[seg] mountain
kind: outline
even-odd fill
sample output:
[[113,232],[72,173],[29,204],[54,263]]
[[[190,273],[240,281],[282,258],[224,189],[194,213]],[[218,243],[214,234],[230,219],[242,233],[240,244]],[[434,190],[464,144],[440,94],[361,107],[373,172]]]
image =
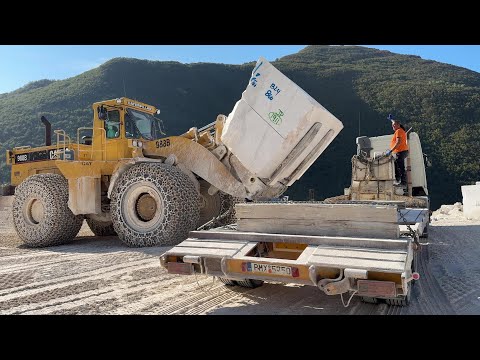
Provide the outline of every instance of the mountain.
[[[461,200],[460,186],[479,180],[480,128],[480,74],[467,69],[411,56],[357,46],[309,46],[299,52],[276,60],[273,64],[343,122],[345,128],[316,162],[286,193],[296,200],[306,200],[310,189],[314,189],[316,199],[343,194],[343,188],[349,186],[351,174],[350,158],[356,151],[355,138],[359,135],[375,136],[392,133],[390,123],[386,118],[389,113],[395,114],[406,126],[419,133],[424,153],[428,154],[433,166],[427,169],[427,178],[433,207]],[[115,58],[94,69],[72,78],[59,81],[43,80],[31,83],[13,92],[0,95],[0,182],[8,182],[9,170],[5,165],[5,150],[20,145],[40,145],[43,140],[43,127],[39,119],[43,115],[49,119],[55,129],[64,129],[73,137],[80,126],[90,126],[92,119],[91,103],[125,95],[159,107],[168,135],[180,134],[193,126],[201,127],[213,121],[219,113],[228,114],[246,86],[255,62],[238,65],[201,63],[187,64],[141,60],[126,58]]]

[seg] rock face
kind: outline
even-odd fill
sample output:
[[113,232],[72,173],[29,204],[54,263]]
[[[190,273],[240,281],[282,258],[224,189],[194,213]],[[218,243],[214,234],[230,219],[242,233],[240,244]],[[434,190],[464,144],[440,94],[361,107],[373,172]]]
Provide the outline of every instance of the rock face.
[[464,219],[465,217],[463,210],[463,205],[459,202],[454,203],[456,204],[450,205],[441,205],[441,207],[432,213],[432,220],[435,221],[443,219],[450,219],[448,218],[457,219]]

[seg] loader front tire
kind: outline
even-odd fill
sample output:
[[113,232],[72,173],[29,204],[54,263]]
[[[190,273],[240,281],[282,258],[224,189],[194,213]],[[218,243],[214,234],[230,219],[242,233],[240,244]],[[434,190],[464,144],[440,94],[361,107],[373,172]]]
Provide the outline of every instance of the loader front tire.
[[28,247],[43,247],[63,244],[73,240],[78,233],[83,223],[83,215],[74,215],[68,206],[68,182],[64,177],[58,174],[38,174],[29,177],[25,180],[17,187],[12,209],[14,226],[19,236]]
[[161,245],[176,245],[187,238],[189,231],[194,230],[198,224],[200,212],[200,197],[193,183],[188,176],[175,167],[161,163],[141,163],[133,166],[120,176],[114,186],[110,203],[113,226],[121,241],[131,247],[143,247]]
[[86,218],[86,221],[89,227],[96,237],[97,236],[101,236],[99,237],[108,236],[115,236],[117,235],[113,227],[113,223],[111,221],[107,222],[98,221],[90,218]]

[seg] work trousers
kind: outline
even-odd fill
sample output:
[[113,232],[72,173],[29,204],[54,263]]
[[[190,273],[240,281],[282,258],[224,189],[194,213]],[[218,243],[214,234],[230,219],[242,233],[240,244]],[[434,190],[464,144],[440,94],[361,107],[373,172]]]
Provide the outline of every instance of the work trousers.
[[395,168],[395,176],[397,181],[401,181],[401,184],[406,185],[407,183],[407,177],[405,165],[405,160],[408,154],[408,150],[396,153]]

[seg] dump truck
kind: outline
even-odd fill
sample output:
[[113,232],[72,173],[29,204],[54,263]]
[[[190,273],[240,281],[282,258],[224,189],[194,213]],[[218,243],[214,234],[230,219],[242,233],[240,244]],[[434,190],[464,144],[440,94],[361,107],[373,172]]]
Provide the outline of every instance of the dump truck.
[[386,156],[385,151],[389,146],[392,135],[387,135],[372,137],[361,136],[356,139],[357,153],[351,158],[352,170],[351,183],[349,187],[344,189],[344,195],[328,198],[323,201],[331,203],[352,200],[400,201],[411,207],[429,208],[429,198],[425,167],[431,165],[427,155],[423,153],[420,140],[418,134],[410,129],[407,133],[407,141],[410,150],[405,161],[407,173],[407,186],[394,185],[395,175],[395,153]]
[[[19,146],[7,151],[7,164],[11,166],[11,182],[3,193],[14,192],[12,211],[14,226],[19,236],[27,246],[39,247],[63,244],[75,238],[85,218],[92,232],[98,236],[117,235],[126,245],[135,247],[177,244],[188,237],[188,233],[213,219],[227,223],[235,199],[251,201],[278,197],[304,173],[334,139],[344,126],[339,120],[278,70],[263,57],[256,63],[246,89],[228,117],[220,113],[215,121],[201,128],[192,128],[178,136],[165,136],[157,107],[136,100],[124,97],[93,103],[93,124],[89,127],[80,127],[72,138],[62,129],[51,132],[51,123],[43,116],[41,120],[45,127],[45,146]],[[52,145],[51,136],[56,135],[56,142]]]
[[[186,240],[161,255],[160,264],[170,273],[187,275],[200,274],[217,277],[227,286],[257,287],[269,281],[315,286],[328,295],[340,295],[344,305],[348,306],[353,296],[359,296],[365,302],[374,303],[385,302],[390,305],[406,306],[411,299],[412,285],[421,277],[416,271],[421,247],[420,238],[426,236],[430,216],[424,157],[418,135],[412,132],[409,137],[408,178],[407,188],[395,186],[394,157],[385,155],[391,135],[368,138],[364,137],[357,138],[357,154],[352,157],[351,186],[344,190],[344,195],[326,199],[321,202],[255,202],[236,205],[237,224],[203,231],[192,231]],[[345,304],[343,295],[350,296]]]

